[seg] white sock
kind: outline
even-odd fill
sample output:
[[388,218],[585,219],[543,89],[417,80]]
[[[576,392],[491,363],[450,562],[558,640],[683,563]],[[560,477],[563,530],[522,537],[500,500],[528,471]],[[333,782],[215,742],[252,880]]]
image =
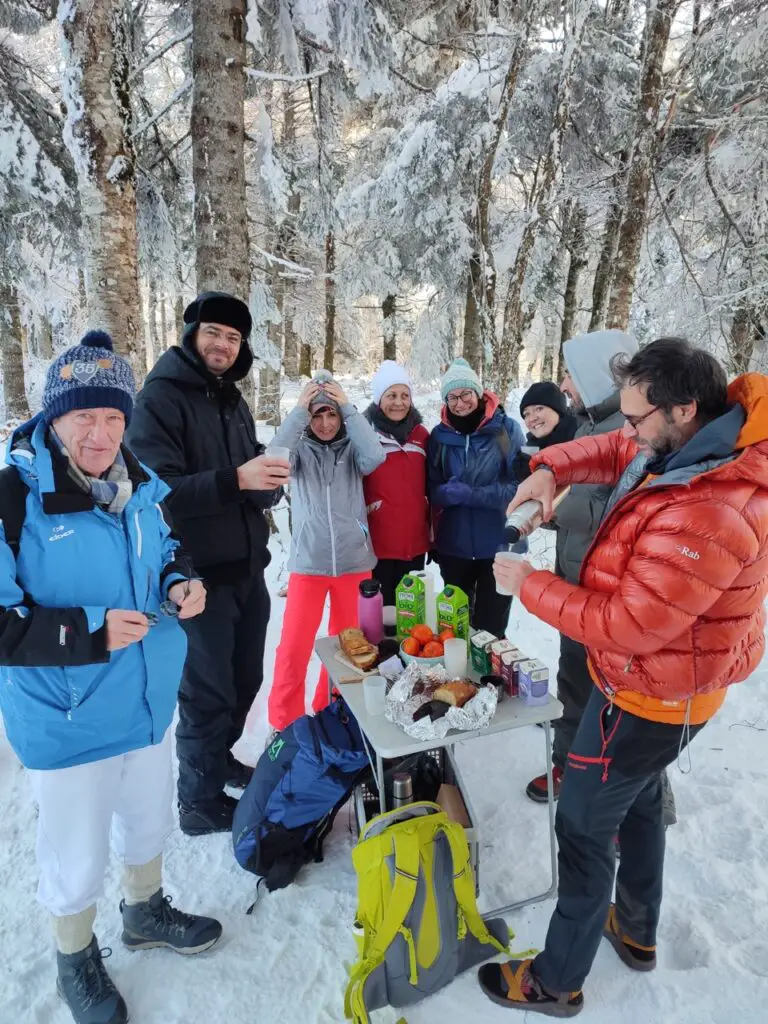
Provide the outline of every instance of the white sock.
[[96,915],[96,906],[92,905],[79,913],[71,915],[59,916],[52,915],[51,922],[57,946],[60,953],[67,955],[82,951],[89,945],[93,937],[93,927]]
[[148,863],[141,865],[125,865],[123,880],[125,899],[126,905],[134,905],[148,901],[162,886],[162,853]]

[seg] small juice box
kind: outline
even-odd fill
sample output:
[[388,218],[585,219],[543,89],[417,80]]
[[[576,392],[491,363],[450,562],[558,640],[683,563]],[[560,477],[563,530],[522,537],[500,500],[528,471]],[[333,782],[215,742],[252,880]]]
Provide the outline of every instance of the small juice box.
[[495,675],[502,676],[501,655],[506,652],[516,650],[515,645],[506,639],[501,639],[496,641],[492,644],[490,649],[491,659],[491,672]]
[[470,643],[471,663],[473,671],[480,675],[485,675],[490,674],[491,669],[490,646],[497,640],[489,631],[478,631],[473,634],[470,639]]
[[453,630],[455,637],[464,639],[468,644],[470,631],[469,620],[469,598],[460,588],[448,585],[436,599],[437,611],[437,633],[449,627]]
[[410,630],[414,625],[426,624],[426,585],[423,578],[417,575],[406,574],[396,588],[396,598],[395,596],[397,636],[401,640],[408,636]]
[[542,662],[536,659],[532,659],[519,664],[519,697],[527,706],[537,706],[547,704],[549,697],[549,670]]
[[501,654],[501,675],[505,684],[505,689],[508,696],[513,697],[518,696],[519,690],[519,668],[521,664],[528,660],[525,654],[524,654],[516,648],[511,651],[506,651]]

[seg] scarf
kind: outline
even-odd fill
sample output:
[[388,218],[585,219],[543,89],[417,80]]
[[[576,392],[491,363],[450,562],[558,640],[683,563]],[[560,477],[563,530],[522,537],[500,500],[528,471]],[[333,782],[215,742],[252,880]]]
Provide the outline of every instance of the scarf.
[[50,427],[50,437],[67,461],[67,476],[79,489],[90,496],[96,504],[112,515],[119,516],[133,495],[133,484],[130,479],[122,451],[118,450],[114,463],[102,477],[95,478],[85,473],[76,464],[53,428]]
[[372,403],[365,412],[365,417],[371,424],[377,432],[391,437],[403,446],[414,429],[414,428],[422,423],[422,418],[419,412],[412,405],[403,421],[394,421],[386,416],[378,405]]
[[450,408],[446,405],[447,418],[451,426],[458,432],[463,435],[469,435],[474,433],[480,426],[486,414],[486,404],[484,399],[480,399],[477,408],[472,412],[465,416],[459,416],[453,413]]

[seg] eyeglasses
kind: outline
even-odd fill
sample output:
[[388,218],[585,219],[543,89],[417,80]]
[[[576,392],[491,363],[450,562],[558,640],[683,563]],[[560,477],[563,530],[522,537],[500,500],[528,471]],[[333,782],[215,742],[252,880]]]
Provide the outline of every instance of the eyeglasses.
[[464,404],[468,404],[475,395],[476,397],[476,392],[472,390],[465,390],[457,394],[449,394],[446,398],[446,402],[449,407],[454,407],[460,403]]
[[635,430],[654,413],[659,410],[659,407],[654,407],[642,416],[634,416],[626,414],[623,414],[626,422]]

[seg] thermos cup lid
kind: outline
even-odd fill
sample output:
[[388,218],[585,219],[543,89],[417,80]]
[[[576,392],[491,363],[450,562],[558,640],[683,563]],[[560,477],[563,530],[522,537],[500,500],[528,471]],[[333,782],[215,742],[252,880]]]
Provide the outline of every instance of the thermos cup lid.
[[360,594],[364,597],[373,597],[380,593],[381,589],[381,585],[379,581],[374,579],[368,579],[363,581],[359,585]]

